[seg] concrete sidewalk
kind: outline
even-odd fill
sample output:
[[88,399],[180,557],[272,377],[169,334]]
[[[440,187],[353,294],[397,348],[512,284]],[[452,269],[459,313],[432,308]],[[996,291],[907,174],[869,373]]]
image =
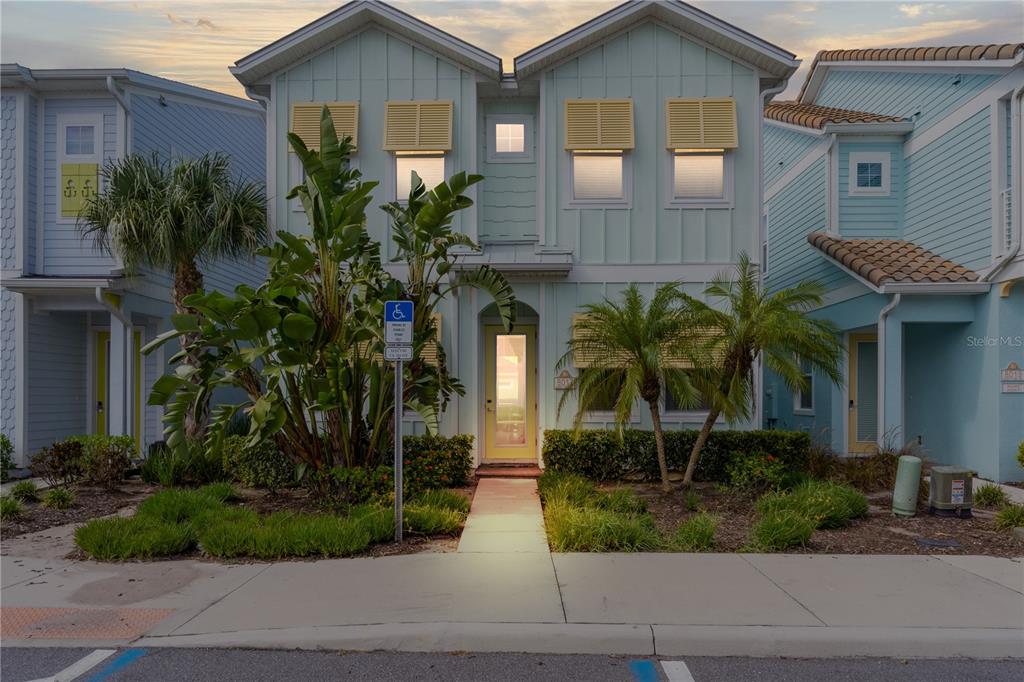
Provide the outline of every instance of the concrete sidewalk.
[[[1024,657],[1024,564],[1019,560],[979,556],[866,556],[723,554],[551,554],[538,543],[539,508],[533,483],[493,481],[479,492],[458,552],[307,562],[226,565],[196,561],[108,564],[13,556],[2,557],[3,644],[207,646],[427,651],[516,651],[546,653],[775,656]],[[503,548],[501,538],[506,535],[515,540]]]

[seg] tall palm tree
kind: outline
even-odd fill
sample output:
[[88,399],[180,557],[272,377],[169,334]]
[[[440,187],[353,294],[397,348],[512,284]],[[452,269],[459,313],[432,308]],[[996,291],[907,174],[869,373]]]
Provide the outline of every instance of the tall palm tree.
[[[214,153],[173,162],[163,161],[155,154],[151,156],[134,155],[110,162],[103,168],[104,190],[89,200],[78,220],[84,236],[93,238],[98,249],[118,257],[129,276],[144,268],[169,271],[174,275],[172,296],[177,314],[189,314],[194,312],[185,302],[186,297],[203,289],[203,277],[199,264],[219,259],[252,256],[268,239],[265,195],[261,185],[232,177],[228,156]],[[204,406],[188,419],[186,430],[190,437],[200,437],[205,426],[207,410]],[[180,339],[183,349],[191,343],[193,335],[182,335]],[[198,366],[197,358],[189,357],[189,363]]]
[[684,486],[691,483],[700,455],[714,424],[722,414],[730,421],[749,418],[752,410],[754,385],[753,376],[756,359],[760,357],[766,367],[779,375],[791,390],[807,389],[800,363],[801,358],[838,385],[842,382],[840,367],[843,351],[837,328],[831,321],[809,317],[806,311],[821,304],[824,287],[817,282],[806,281],[774,293],[767,293],[761,286],[757,270],[746,253],[742,253],[737,264],[735,281],[720,272],[704,291],[706,299],[724,302],[721,309],[688,296],[689,327],[702,330],[704,340],[691,347],[697,368],[693,375],[694,384],[711,407],[691,452],[683,480]]
[[687,345],[692,337],[687,328],[688,313],[684,306],[686,299],[676,283],[662,284],[648,303],[633,282],[622,293],[621,302],[609,300],[585,306],[583,316],[578,319],[568,350],[558,362],[559,369],[572,364],[574,358],[584,358],[588,367],[579,371],[559,401],[558,410],[559,415],[570,395],[578,396],[577,409],[574,421],[577,431],[581,426],[584,414],[605,398],[613,397],[616,420],[620,432],[629,420],[635,403],[642,400],[649,407],[654,429],[658,461],[663,491],[670,489],[659,405],[664,389],[672,392],[681,405],[691,406],[696,404],[698,396],[690,382],[682,361],[688,354]]

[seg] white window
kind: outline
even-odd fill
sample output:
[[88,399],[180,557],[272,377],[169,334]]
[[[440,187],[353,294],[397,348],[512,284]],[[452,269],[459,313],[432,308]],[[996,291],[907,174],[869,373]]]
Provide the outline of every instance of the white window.
[[713,206],[728,205],[731,201],[731,156],[723,149],[676,149],[671,152],[671,205]]
[[445,154],[441,152],[395,152],[395,177],[396,197],[398,201],[406,201],[412,188],[412,175],[414,171],[418,174],[428,192],[445,180]]
[[849,157],[848,195],[885,196],[890,195],[890,175],[891,155],[887,152],[850,152]]
[[533,160],[533,141],[532,137],[533,121],[532,117],[527,115],[510,115],[489,115],[486,120],[487,130],[487,161],[495,163],[508,163],[529,162]]
[[813,414],[814,408],[813,385],[813,370],[810,362],[802,358],[797,358],[803,379],[806,383],[806,388],[796,391],[794,395],[794,412],[801,414]]
[[629,199],[629,181],[626,155],[620,151],[573,151],[570,158],[571,189],[572,193],[571,202],[586,205],[597,204],[625,205]]

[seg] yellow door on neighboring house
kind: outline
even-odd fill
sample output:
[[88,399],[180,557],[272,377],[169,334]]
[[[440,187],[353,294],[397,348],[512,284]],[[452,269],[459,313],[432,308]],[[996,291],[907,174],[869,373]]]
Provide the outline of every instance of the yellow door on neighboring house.
[[[110,331],[97,331],[95,342],[95,433],[105,436],[108,432],[108,424],[110,385],[109,387]],[[142,335],[140,330],[133,330],[132,362],[133,388],[130,408],[132,416],[131,423],[137,447],[141,448],[142,380]]]
[[485,450],[482,457],[487,461],[535,461],[537,456],[536,325],[517,325],[512,334],[506,334],[501,325],[485,325],[484,330],[485,356]]
[[878,351],[877,334],[850,334],[849,339],[849,370],[848,383],[849,397],[847,430],[848,434],[848,450],[852,453],[868,453],[877,451],[878,431]]

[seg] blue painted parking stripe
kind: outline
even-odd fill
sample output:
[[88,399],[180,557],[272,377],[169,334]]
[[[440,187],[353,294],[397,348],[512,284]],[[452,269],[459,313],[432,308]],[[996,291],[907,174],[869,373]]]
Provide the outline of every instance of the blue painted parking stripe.
[[636,682],[659,682],[660,678],[655,663],[649,660],[634,660],[630,662],[629,666]]
[[148,649],[128,649],[114,659],[104,668],[91,677],[88,682],[100,682],[108,678],[115,673],[131,664],[136,660],[144,656],[148,653]]

